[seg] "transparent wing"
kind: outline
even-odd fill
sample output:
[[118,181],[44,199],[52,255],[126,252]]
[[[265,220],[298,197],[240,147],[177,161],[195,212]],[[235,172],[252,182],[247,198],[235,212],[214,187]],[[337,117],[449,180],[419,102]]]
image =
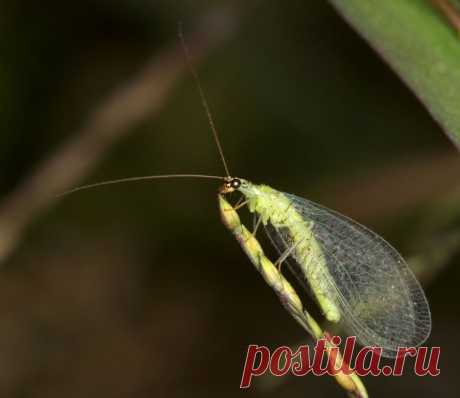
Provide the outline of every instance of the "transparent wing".
[[[316,272],[315,279],[321,281],[322,290],[341,312],[341,323],[349,335],[355,335],[362,345],[379,346],[383,348],[382,356],[395,357],[398,347],[419,345],[425,341],[431,330],[431,319],[429,307],[424,293],[420,285],[404,260],[394,248],[381,237],[358,223],[336,212],[315,203],[288,193],[284,193],[309,227],[311,235],[319,245],[323,254],[323,259],[309,257],[306,265],[305,254],[294,250],[287,262],[298,278],[308,283],[305,279],[305,267],[311,267],[310,271]],[[294,240],[287,228],[278,228],[268,224],[266,231],[271,241],[281,254],[292,245]]]

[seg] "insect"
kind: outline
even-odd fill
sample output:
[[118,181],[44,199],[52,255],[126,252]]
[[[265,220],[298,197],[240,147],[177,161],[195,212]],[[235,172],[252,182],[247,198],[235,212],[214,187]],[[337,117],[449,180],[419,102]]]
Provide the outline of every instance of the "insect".
[[[383,347],[382,356],[395,357],[399,346],[410,347],[419,345],[427,339],[431,330],[431,317],[428,303],[421,286],[400,254],[380,236],[358,223],[334,211],[308,200],[277,190],[266,185],[256,184],[242,178],[231,176],[205,95],[196,72],[192,65],[182,35],[180,37],[206,113],[216,145],[226,173],[225,177],[200,174],[157,175],[119,179],[79,187],[67,192],[69,193],[98,186],[133,181],[169,178],[197,178],[216,179],[222,181],[218,191],[218,201],[223,222],[235,236],[252,262],[280,297],[284,305],[300,323],[305,314],[302,304],[290,283],[280,275],[281,264],[287,264],[316,302],[327,320],[342,325],[349,335],[355,335],[360,344]],[[268,259],[256,237],[261,225],[279,253],[279,258],[273,263]],[[241,222],[236,211],[246,206],[256,219],[252,233]],[[241,202],[232,206],[226,196],[233,192],[241,193]]]

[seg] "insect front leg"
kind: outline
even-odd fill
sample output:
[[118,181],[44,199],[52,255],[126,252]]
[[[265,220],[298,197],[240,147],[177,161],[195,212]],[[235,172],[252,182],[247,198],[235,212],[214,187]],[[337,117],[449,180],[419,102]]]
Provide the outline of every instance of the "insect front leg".
[[241,202],[242,197],[233,208],[235,211],[238,210],[243,207],[249,203],[249,200],[244,200],[246,201]]
[[245,198],[245,196],[241,194],[240,195],[240,196],[238,200],[233,207],[234,207],[234,208],[239,206],[243,201]]

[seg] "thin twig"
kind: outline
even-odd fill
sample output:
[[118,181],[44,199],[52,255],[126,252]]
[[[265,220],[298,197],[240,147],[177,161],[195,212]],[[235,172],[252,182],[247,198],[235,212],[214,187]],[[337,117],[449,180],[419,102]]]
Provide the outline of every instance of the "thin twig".
[[[135,125],[145,118],[159,113],[178,80],[186,69],[182,48],[178,42],[157,54],[135,78],[118,88],[88,119],[81,129],[72,134],[70,139],[64,143],[12,192],[0,204],[0,262],[4,261],[18,244],[25,229],[39,214],[56,200],[56,195],[65,191],[74,186],[94,168],[110,147],[123,137],[131,133]],[[199,29],[187,37],[196,63],[236,31],[239,19],[236,10],[227,6],[220,6],[199,21]]]

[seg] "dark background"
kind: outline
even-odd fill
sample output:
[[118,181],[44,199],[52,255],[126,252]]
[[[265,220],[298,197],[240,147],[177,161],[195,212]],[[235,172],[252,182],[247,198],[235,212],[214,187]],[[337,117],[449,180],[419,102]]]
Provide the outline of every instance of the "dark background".
[[[238,390],[247,345],[253,343],[271,347],[300,342],[307,336],[287,314],[219,220],[214,181],[178,180],[115,186],[67,196],[37,216],[9,258],[3,262],[0,279],[0,397],[122,397],[345,396],[344,392],[329,377],[274,380],[261,377],[248,392]],[[460,210],[457,180],[460,162],[452,144],[399,79],[325,1],[272,1],[253,4],[234,2],[246,14],[231,38],[208,54],[198,68],[212,108],[232,173],[321,203],[349,215],[383,235],[419,268],[433,314],[433,333],[426,345],[442,347],[440,377],[417,378],[408,369],[402,378],[367,377],[364,381],[372,397],[455,396],[458,386],[458,307],[459,257],[455,244],[446,247],[458,231]],[[132,78],[153,55],[177,41],[177,21],[181,19],[187,32],[215,2],[207,1],[83,0],[78,2],[5,0],[0,4],[0,188],[6,197],[83,124],[86,117],[120,85]],[[136,175],[181,172],[223,173],[193,81],[187,73],[167,98],[160,113],[131,126],[129,134],[106,150],[95,170],[79,183]]]

